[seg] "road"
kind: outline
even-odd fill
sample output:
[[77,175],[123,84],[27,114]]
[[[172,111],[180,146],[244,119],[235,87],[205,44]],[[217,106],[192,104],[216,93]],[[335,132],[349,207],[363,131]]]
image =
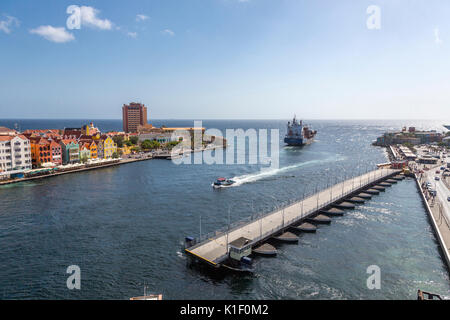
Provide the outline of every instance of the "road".
[[[450,191],[444,183],[441,175],[442,173],[438,175],[434,172],[438,169],[433,169],[426,172],[427,181],[431,183],[433,189],[436,190],[437,194],[437,199],[442,203],[443,211],[444,214],[448,222],[450,222],[450,202],[446,200],[450,195]],[[440,180],[438,181],[435,180],[436,175],[440,177]]]

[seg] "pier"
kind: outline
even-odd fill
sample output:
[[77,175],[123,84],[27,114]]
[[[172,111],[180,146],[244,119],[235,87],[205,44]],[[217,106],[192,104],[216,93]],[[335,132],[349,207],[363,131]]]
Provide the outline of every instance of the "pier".
[[[353,178],[349,179],[318,192],[313,192],[308,196],[301,200],[288,205],[248,221],[239,222],[232,227],[216,231],[201,237],[196,244],[194,240],[186,245],[185,252],[189,255],[200,261],[215,267],[220,267],[223,262],[228,259],[229,251],[229,244],[237,239],[244,238],[249,239],[252,247],[259,247],[266,241],[271,238],[279,239],[283,238],[295,239],[285,231],[291,228],[298,229],[297,225],[305,226],[305,222],[314,218],[322,211],[326,211],[334,207],[344,208],[348,206],[350,208],[355,205],[344,200],[351,199],[384,181],[397,175],[402,171],[391,169],[378,169]],[[322,214],[319,218],[325,220]],[[313,225],[309,224],[307,225],[313,228]]]

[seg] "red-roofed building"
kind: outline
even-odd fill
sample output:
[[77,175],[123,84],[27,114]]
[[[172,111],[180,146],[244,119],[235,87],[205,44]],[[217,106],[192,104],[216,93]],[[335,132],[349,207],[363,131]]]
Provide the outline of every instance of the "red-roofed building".
[[36,167],[40,167],[45,163],[53,162],[52,161],[51,149],[50,146],[51,144],[49,140],[44,138],[38,137],[32,137],[30,138],[31,146],[31,154],[33,167],[38,168]]
[[15,173],[21,172],[24,170],[31,169],[31,158],[30,141],[23,135],[14,135],[0,135],[0,175],[4,177],[8,172]]
[[61,145],[57,142],[52,140],[51,142],[50,140],[51,158],[51,162],[52,162],[57,165],[61,165],[62,163],[62,149]]

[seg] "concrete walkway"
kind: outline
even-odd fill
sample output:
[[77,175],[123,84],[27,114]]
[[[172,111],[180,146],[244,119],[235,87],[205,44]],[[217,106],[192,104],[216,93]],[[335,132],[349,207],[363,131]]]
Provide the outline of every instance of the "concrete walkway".
[[241,237],[249,238],[255,244],[262,239],[269,237],[288,226],[296,222],[331,203],[341,199],[357,190],[386,177],[400,172],[400,170],[384,169],[378,169],[345,181],[317,193],[282,209],[277,210],[262,217],[246,223],[234,228],[227,232],[221,232],[190,248],[186,248],[186,252],[195,256],[214,265],[223,261],[227,256],[228,248],[227,244]]

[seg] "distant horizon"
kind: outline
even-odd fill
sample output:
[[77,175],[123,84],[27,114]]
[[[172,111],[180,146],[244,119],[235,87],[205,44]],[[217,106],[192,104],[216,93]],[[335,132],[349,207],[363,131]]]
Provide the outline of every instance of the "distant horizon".
[[[447,121],[441,119],[423,118],[388,118],[390,119],[382,118],[306,118],[296,117],[300,120],[325,121],[370,121],[412,121],[442,121],[446,126],[450,119]],[[250,121],[273,120],[289,120],[293,118],[252,118],[200,118],[202,117],[194,118],[169,118],[154,118],[148,119],[149,124],[153,120],[190,120],[194,121],[199,120],[241,120]],[[88,120],[92,121],[99,120],[111,120],[124,121],[120,118],[92,118],[88,117],[84,118],[38,118],[18,117],[0,118],[0,124],[2,120]]]

